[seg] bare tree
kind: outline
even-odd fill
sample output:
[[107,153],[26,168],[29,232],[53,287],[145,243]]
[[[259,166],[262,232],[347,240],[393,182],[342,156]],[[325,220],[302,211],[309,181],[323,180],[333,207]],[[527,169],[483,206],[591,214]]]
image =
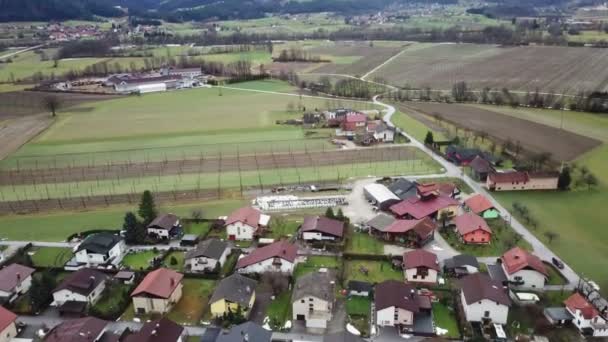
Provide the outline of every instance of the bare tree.
[[263,274],[261,279],[262,283],[267,284],[271,290],[274,296],[276,296],[288,290],[289,282],[286,275],[276,272],[268,272]]
[[44,96],[42,105],[43,104],[44,108],[50,112],[51,112],[52,117],[55,117],[57,112],[62,105],[62,103],[59,97],[55,95],[49,95],[45,97]]
[[559,238],[559,234],[555,232],[551,231],[546,231],[544,234],[544,235],[548,240],[550,244],[556,239]]
[[196,209],[191,212],[192,219],[193,219],[195,223],[200,223],[203,217],[203,213],[202,209]]

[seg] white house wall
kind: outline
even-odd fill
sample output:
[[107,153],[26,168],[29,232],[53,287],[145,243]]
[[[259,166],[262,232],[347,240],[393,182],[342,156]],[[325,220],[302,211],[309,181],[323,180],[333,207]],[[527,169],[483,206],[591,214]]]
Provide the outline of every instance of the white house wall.
[[238,273],[248,274],[249,273],[254,273],[277,272],[286,273],[290,274],[293,272],[294,264],[286,260],[281,259],[281,267],[276,267],[273,263],[274,258],[269,258],[258,263],[250,265],[246,267],[238,269]]
[[[486,299],[471,304],[467,304],[463,293],[461,290],[461,299],[463,307],[467,321],[472,322],[481,322],[483,318],[490,318],[494,323],[505,324],[507,323],[507,320],[509,307]],[[486,311],[489,311],[489,317],[484,316]]]
[[234,236],[236,240],[253,240],[254,235],[256,228],[239,221],[231,224],[227,225],[226,230],[227,228],[227,237]]

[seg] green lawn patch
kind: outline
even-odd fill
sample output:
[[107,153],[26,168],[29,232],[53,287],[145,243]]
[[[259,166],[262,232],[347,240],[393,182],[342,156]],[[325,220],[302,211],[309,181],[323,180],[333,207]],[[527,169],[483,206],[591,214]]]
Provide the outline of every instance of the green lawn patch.
[[158,251],[156,252],[152,250],[145,250],[147,251],[142,251],[128,254],[124,257],[122,261],[122,265],[128,267],[133,270],[137,271],[141,270],[145,270],[151,266],[151,261],[156,257],[160,255]]
[[448,330],[448,332],[441,337],[452,338],[460,338],[460,334],[458,326],[458,322],[453,308],[437,302],[432,304],[432,308],[434,321],[436,326],[440,328]]
[[198,223],[192,222],[189,222],[185,223],[183,228],[185,234],[193,234],[199,236],[203,236],[207,234],[210,230],[211,228],[211,222],[202,222]]
[[224,277],[231,274],[233,271],[235,267],[238,260],[238,258],[240,254],[239,252],[232,251],[228,256],[226,260],[226,261],[222,267],[221,271],[221,275]]
[[357,296],[354,296],[346,298],[346,311],[348,315],[352,315],[363,316],[369,317],[371,308],[371,302],[370,298]]
[[563,302],[572,295],[572,292],[567,290],[559,291],[544,291],[541,296],[541,301],[542,305],[547,307],[554,306],[563,306]]
[[179,272],[183,272],[184,269],[185,253],[184,251],[172,251],[167,255],[163,261],[163,267],[169,268]]
[[265,237],[270,238],[277,240],[283,238],[287,238],[291,237],[296,234],[299,227],[302,223],[302,219],[298,220],[292,219],[285,219],[284,217],[276,216],[272,218],[272,219],[269,225],[269,231],[265,235]]
[[303,275],[308,273],[313,272],[321,268],[331,268],[335,269],[339,268],[340,260],[335,257],[325,256],[308,256],[305,262],[301,263],[298,263],[294,271],[294,278],[297,278]]
[[130,294],[132,287],[133,286],[120,283],[121,282],[113,282],[107,286],[98,302],[91,308],[91,314],[98,315],[102,318],[109,319],[114,319],[122,313],[131,301]]
[[555,268],[552,264],[546,263],[545,262],[545,267],[547,271],[549,274],[547,282],[548,285],[562,285],[567,284],[567,280],[562,276],[558,269]]
[[269,323],[271,327],[278,329],[284,327],[286,321],[291,320],[292,312],[292,305],[291,301],[292,291],[287,291],[282,293],[275,297],[275,299],[271,301],[267,308],[266,315],[269,319]]
[[[398,280],[403,281],[404,279],[403,271],[394,269],[388,261],[373,261],[351,260],[344,261],[344,270],[345,284],[352,280],[358,280],[373,283],[379,283],[388,280]],[[367,274],[363,271],[367,269]]]
[[199,324],[202,317],[205,311],[208,310],[208,301],[216,285],[215,281],[201,279],[185,278],[183,281],[183,294],[181,300],[178,302],[167,316],[170,319],[181,324]]
[[361,233],[353,232],[347,238],[345,252],[351,253],[366,254],[384,254],[384,243],[381,241],[365,233]]
[[34,247],[28,250],[28,254],[30,254],[32,262],[35,267],[63,267],[67,261],[69,261],[73,256],[71,249],[67,248],[49,247]]

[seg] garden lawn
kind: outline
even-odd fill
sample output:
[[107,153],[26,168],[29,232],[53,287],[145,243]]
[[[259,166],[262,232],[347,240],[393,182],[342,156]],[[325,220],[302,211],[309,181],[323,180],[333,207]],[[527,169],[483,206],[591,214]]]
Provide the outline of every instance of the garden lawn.
[[285,291],[277,296],[268,304],[266,312],[266,316],[269,317],[271,326],[282,327],[285,325],[285,322],[291,320],[292,313],[292,309],[291,300],[292,291]]
[[438,302],[432,304],[433,317],[436,327],[448,330],[448,331],[445,335],[441,335],[442,337],[451,338],[460,338],[460,334],[458,326],[458,322],[453,308],[447,306]]
[[[173,251],[168,254],[163,261],[163,267],[169,268],[179,272],[183,272],[184,268],[185,254],[185,252],[181,251]],[[175,264],[173,264],[172,259],[174,258],[176,262]]]
[[115,311],[120,309],[120,305],[124,303],[123,301],[130,302],[130,293],[131,287],[132,286],[120,283],[115,283],[107,286],[98,302],[94,306],[94,310],[102,314],[107,315],[112,313]]
[[167,316],[170,319],[180,324],[199,324],[204,312],[208,309],[208,301],[215,287],[215,281],[209,280],[189,278],[183,278],[183,294],[181,299],[173,308]]
[[[86,230],[103,228],[114,229],[122,226],[125,212],[137,210],[135,206],[115,206],[92,211],[59,212],[42,214],[22,215],[10,215],[0,216],[0,238],[18,241],[44,241],[55,242],[64,241],[69,235]],[[220,201],[212,201],[193,204],[177,204],[168,206],[160,205],[159,210],[163,212],[171,212],[181,216],[189,217],[192,210],[202,208],[206,219],[214,219],[222,215],[226,215],[232,211],[244,205],[246,201],[238,200],[222,200]]]
[[546,263],[545,263],[545,267],[549,274],[549,276],[547,282],[548,285],[563,285],[567,284],[567,280],[562,276],[558,269],[556,269],[552,264]]
[[384,243],[381,241],[365,233],[352,232],[347,238],[346,248],[345,252],[351,253],[366,254],[384,254]]
[[517,237],[517,233],[512,228],[508,227],[507,223],[501,219],[486,220],[493,233],[490,244],[482,245],[465,244],[460,242],[458,233],[455,232],[453,228],[448,226],[446,230],[440,229],[441,230],[440,234],[450,245],[460,252],[480,257],[494,256],[499,257],[515,245],[527,250],[531,250],[533,248],[525,239]]
[[36,267],[63,267],[73,256],[72,252],[70,248],[48,247],[34,247],[27,251],[31,256],[32,263]]
[[340,267],[341,261],[335,257],[327,256],[308,256],[305,262],[301,263],[298,263],[294,271],[294,278],[298,279],[297,278],[305,274],[316,271],[321,268],[329,268],[336,269]]
[[[393,269],[388,261],[373,261],[351,260],[344,261],[344,282],[345,284],[352,280],[364,281],[372,283],[379,283],[388,280],[397,280],[404,281],[404,275],[402,271]],[[362,267],[368,270],[367,275],[362,271]]]
[[302,223],[302,219],[297,220],[295,219],[284,219],[280,217],[278,218],[273,218],[269,225],[270,229],[265,235],[265,237],[270,238],[277,240],[281,238],[285,238],[292,237],[297,231],[299,227]]
[[125,256],[122,261],[122,265],[131,269],[135,271],[144,270],[151,266],[150,262],[156,257],[161,254],[152,250],[142,251],[138,252],[130,253]]
[[352,296],[347,298],[346,299],[346,311],[348,315],[353,315],[364,316],[369,317],[371,308],[371,301],[368,297]]
[[228,256],[221,270],[221,275],[224,277],[231,274],[233,271],[235,267],[239,257],[240,253],[233,251]]
[[211,222],[202,222],[198,223],[192,222],[185,222],[184,225],[183,229],[185,234],[193,234],[199,236],[203,236],[207,234],[210,230],[211,228]]

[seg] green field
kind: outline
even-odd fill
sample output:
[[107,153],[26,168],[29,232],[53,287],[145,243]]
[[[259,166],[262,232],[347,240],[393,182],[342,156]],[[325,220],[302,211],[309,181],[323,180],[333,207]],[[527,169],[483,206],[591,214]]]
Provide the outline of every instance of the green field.
[[71,259],[73,255],[70,248],[46,247],[35,247],[28,250],[28,254],[30,255],[32,262],[35,267],[63,267],[67,261]]
[[357,232],[351,234],[347,239],[345,251],[350,253],[369,254],[384,254],[384,243],[378,239],[369,235],[365,233],[355,233]]
[[436,326],[443,329],[445,329],[449,332],[442,336],[449,338],[459,338],[460,336],[456,314],[453,307],[450,307],[439,302],[432,304],[433,318]]
[[168,314],[167,317],[175,322],[182,324],[200,324],[200,321],[205,311],[208,310],[207,304],[216,284],[214,280],[209,280],[189,278],[186,278],[182,280],[183,286],[183,294],[181,299]]
[[[183,272],[184,268],[185,254],[185,252],[181,251],[173,251],[168,254],[163,261],[162,267],[172,269],[179,272]],[[175,264],[172,263],[172,259],[176,260]]]
[[[379,283],[388,280],[395,280],[404,281],[404,276],[403,271],[394,269],[389,261],[373,261],[351,260],[347,260],[344,264],[344,272],[345,278],[344,283],[346,284],[351,280],[355,280],[364,281],[372,283]],[[367,269],[367,274],[363,271]]]
[[123,259],[121,264],[126,267],[130,268],[132,270],[136,271],[145,270],[151,266],[151,261],[156,257],[161,254],[152,250],[147,250],[145,251],[133,252],[126,255]]
[[339,261],[336,257],[320,256],[308,256],[305,262],[302,263],[298,263],[294,271],[294,278],[297,278],[308,273],[316,271],[321,268],[330,268],[335,269],[339,267]]

